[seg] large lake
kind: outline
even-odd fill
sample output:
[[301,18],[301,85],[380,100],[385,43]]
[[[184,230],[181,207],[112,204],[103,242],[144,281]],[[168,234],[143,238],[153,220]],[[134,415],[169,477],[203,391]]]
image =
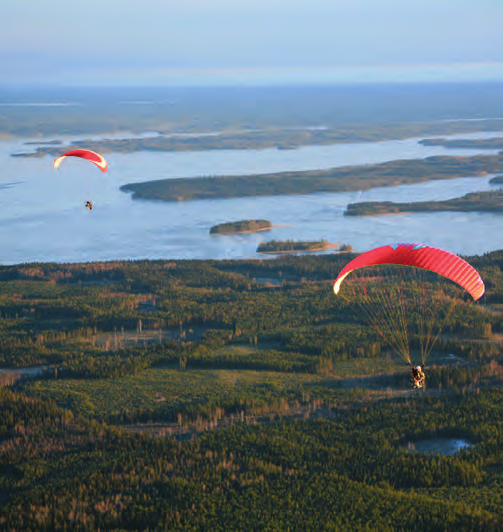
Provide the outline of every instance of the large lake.
[[[118,190],[123,184],[148,180],[206,175],[238,175],[368,164],[398,159],[409,159],[440,155],[466,155],[496,153],[490,150],[447,149],[417,144],[419,139],[303,147],[296,150],[222,150],[191,152],[138,152],[130,154],[108,154],[109,172],[104,175],[86,161],[68,158],[56,172],[52,167],[52,158],[14,158],[11,154],[33,150],[24,142],[49,139],[0,140],[0,263],[7,264],[36,261],[73,262],[102,260],[158,258],[213,259],[258,257],[255,251],[259,241],[270,239],[325,239],[334,243],[349,243],[360,252],[385,243],[404,242],[428,243],[461,254],[479,254],[503,248],[503,215],[487,213],[426,213],[357,218],[342,216],[349,202],[377,200],[405,201],[440,200],[461,196],[469,192],[495,188],[487,183],[492,176],[466,178],[346,193],[321,193],[309,195],[199,201],[176,203],[132,201],[130,195]],[[209,236],[209,228],[218,223],[262,217],[282,226],[267,232],[229,236]],[[447,138],[478,138],[499,136],[499,132],[454,135]],[[83,206],[89,197],[96,208],[90,213]]]

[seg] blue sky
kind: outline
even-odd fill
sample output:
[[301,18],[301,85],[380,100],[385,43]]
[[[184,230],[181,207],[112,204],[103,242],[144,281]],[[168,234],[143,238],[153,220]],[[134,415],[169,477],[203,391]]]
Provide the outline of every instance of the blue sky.
[[503,80],[503,0],[138,0],[88,0],[81,2],[54,0],[0,0],[0,85],[198,85],[366,82],[385,81],[416,81]]

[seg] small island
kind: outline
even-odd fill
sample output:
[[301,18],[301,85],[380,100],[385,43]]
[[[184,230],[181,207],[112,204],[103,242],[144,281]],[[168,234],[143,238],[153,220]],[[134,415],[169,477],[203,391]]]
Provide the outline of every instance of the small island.
[[499,184],[503,184],[503,175],[499,175],[489,180],[489,184],[497,185]]
[[273,240],[266,242],[261,242],[257,249],[257,253],[279,254],[285,253],[308,252],[313,252],[324,251],[328,249],[334,248],[337,244],[329,244],[327,240],[324,239],[319,241],[295,241],[291,240],[281,241]]
[[244,221],[239,221],[220,224],[213,226],[210,230],[210,234],[230,234],[262,231],[271,229],[273,227],[270,221],[266,220],[242,220]]
[[341,244],[338,249],[339,252],[344,253],[350,253],[354,251],[353,247],[349,244],[345,243],[346,244]]
[[349,204],[344,214],[348,216],[366,216],[403,213],[420,212],[454,211],[469,212],[503,212],[503,193],[500,189],[495,191],[470,193],[462,197],[443,201],[430,201],[405,203],[383,202],[366,202]]

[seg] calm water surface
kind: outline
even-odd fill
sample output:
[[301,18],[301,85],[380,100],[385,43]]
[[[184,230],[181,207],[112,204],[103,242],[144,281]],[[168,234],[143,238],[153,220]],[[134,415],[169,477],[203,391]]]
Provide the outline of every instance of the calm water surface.
[[464,449],[470,448],[473,444],[464,439],[458,438],[432,438],[432,439],[413,442],[409,442],[406,449],[412,452],[440,454],[445,455],[454,455]]
[[[36,261],[70,262],[123,259],[190,258],[213,259],[258,257],[255,251],[259,241],[271,239],[326,239],[332,242],[349,243],[361,251],[386,243],[412,241],[432,244],[462,254],[479,254],[503,248],[503,215],[487,213],[423,213],[361,218],[345,217],[341,214],[349,202],[377,200],[404,201],[441,200],[461,196],[469,192],[494,188],[487,183],[492,176],[466,178],[345,193],[321,193],[309,195],[197,201],[177,203],[132,201],[130,195],[118,190],[122,184],[149,180],[206,175],[240,175],[377,163],[397,159],[408,159],[440,155],[470,155],[476,153],[496,153],[490,150],[447,149],[417,144],[417,139],[381,142],[302,147],[296,150],[221,150],[192,152],[107,154],[110,171],[104,175],[86,161],[67,159],[57,172],[52,167],[52,158],[13,158],[10,154],[33,150],[23,142],[48,139],[0,140],[0,263],[8,264]],[[250,218],[264,218],[284,226],[262,233],[228,236],[209,236],[209,229],[213,224]],[[454,135],[447,138],[476,138],[501,136],[499,132]],[[95,210],[89,213],[83,206],[89,197],[95,205]]]

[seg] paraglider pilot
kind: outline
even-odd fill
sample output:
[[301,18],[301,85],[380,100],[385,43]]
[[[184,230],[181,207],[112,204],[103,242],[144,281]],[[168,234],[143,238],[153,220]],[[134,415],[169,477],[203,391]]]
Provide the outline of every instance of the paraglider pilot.
[[418,365],[417,367],[412,366],[410,371],[410,375],[413,389],[414,388],[420,388],[424,387],[425,379],[425,375],[422,368]]
[[[53,167],[56,169],[60,166],[61,162],[68,157],[75,157],[87,160],[96,165],[103,173],[107,172],[108,168],[107,162],[102,155],[91,150],[85,149],[74,149],[66,152],[62,155],[56,158],[53,163]],[[92,202],[89,199],[85,204],[86,210],[93,210]]]

